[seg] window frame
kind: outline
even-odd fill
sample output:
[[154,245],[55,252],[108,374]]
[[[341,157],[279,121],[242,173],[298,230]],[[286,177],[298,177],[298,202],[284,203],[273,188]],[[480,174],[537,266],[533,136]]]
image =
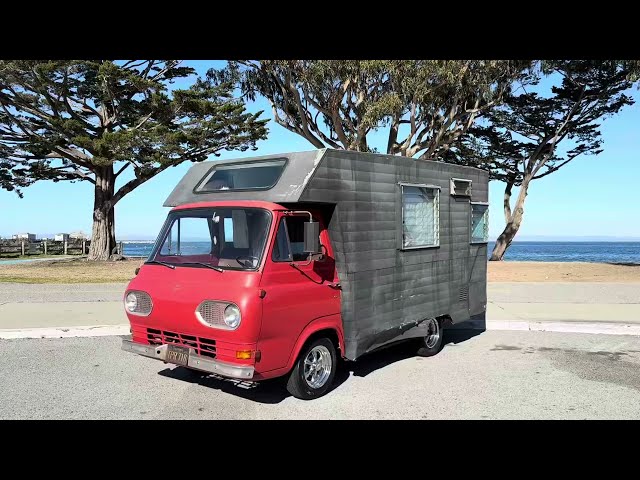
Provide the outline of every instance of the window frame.
[[[399,232],[399,249],[404,251],[425,249],[440,248],[440,194],[442,189],[439,185],[405,182],[398,182],[400,197],[400,209],[401,213],[400,218],[400,223],[397,228]],[[436,191],[434,199],[434,231],[435,243],[430,245],[408,246],[404,246],[404,186],[409,187],[415,187],[431,189]]]
[[[284,157],[255,160],[233,162],[215,165],[213,165],[195,186],[191,192],[195,194],[207,194],[228,193],[252,191],[262,191],[269,190],[276,186],[278,183],[288,165],[288,158]],[[266,163],[269,162],[283,162],[283,164],[279,174],[272,185],[264,187],[244,188],[239,188],[220,190],[204,190],[203,188],[206,184],[220,167]]]
[[471,202],[470,200],[469,205],[470,205],[469,212],[469,244],[474,245],[489,244],[488,225],[488,221],[487,222],[487,239],[479,241],[473,239],[473,205],[480,205],[486,207],[485,213],[487,214],[487,220],[488,220],[489,202]]

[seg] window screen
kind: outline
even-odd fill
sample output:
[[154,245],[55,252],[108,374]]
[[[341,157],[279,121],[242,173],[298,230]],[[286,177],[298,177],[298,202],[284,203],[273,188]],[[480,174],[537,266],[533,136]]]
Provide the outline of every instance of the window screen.
[[412,248],[439,246],[439,189],[433,187],[423,186],[402,185],[402,214],[403,248],[407,249]]
[[201,184],[196,188],[196,192],[203,193],[209,192],[241,190],[266,189],[272,188],[277,182],[284,168],[286,161],[285,159],[266,161],[241,163],[217,166],[208,172]]
[[488,205],[484,204],[477,204],[471,203],[471,243],[484,243],[488,242]]

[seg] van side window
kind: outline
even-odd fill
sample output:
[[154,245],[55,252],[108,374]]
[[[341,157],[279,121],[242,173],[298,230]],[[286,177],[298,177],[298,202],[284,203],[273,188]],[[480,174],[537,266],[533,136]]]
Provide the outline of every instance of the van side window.
[[294,261],[307,261],[309,254],[304,252],[304,224],[306,220],[307,222],[309,217],[297,216],[286,217],[287,224],[287,228],[291,253]]
[[279,227],[277,232],[275,244],[273,249],[272,260],[275,261],[291,261],[290,253],[285,224],[285,220],[284,219],[280,221]]
[[304,261],[308,260],[309,254],[304,252],[304,223],[309,220],[307,216],[288,216],[281,220],[278,230],[272,256],[272,261]]

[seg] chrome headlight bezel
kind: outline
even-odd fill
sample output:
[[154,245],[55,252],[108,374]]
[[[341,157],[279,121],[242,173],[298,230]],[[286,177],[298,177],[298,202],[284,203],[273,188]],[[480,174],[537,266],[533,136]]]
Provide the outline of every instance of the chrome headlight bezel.
[[138,290],[130,290],[125,293],[124,304],[125,311],[129,314],[137,316],[149,316],[153,309],[153,302],[150,295],[146,292]]
[[[235,303],[227,301],[207,299],[201,302],[196,309],[195,315],[199,322],[205,326],[212,328],[224,330],[236,330],[240,326],[242,318],[240,309]],[[232,324],[227,323],[227,309],[235,309],[237,316],[237,322],[229,322]]]

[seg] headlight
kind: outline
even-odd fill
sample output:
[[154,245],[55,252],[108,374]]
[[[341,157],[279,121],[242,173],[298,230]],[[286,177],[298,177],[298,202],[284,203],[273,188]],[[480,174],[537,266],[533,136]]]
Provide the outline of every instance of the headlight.
[[234,305],[229,305],[225,308],[224,315],[224,321],[227,326],[233,329],[237,328],[240,323],[241,319],[240,311],[238,307]]
[[124,305],[127,312],[133,315],[143,316],[147,316],[152,312],[153,304],[150,296],[148,293],[141,291],[129,291],[125,297],[124,301]]
[[138,302],[136,294],[134,292],[130,292],[126,297],[125,302],[125,306],[128,311],[132,313],[135,312],[136,309],[138,305]]

